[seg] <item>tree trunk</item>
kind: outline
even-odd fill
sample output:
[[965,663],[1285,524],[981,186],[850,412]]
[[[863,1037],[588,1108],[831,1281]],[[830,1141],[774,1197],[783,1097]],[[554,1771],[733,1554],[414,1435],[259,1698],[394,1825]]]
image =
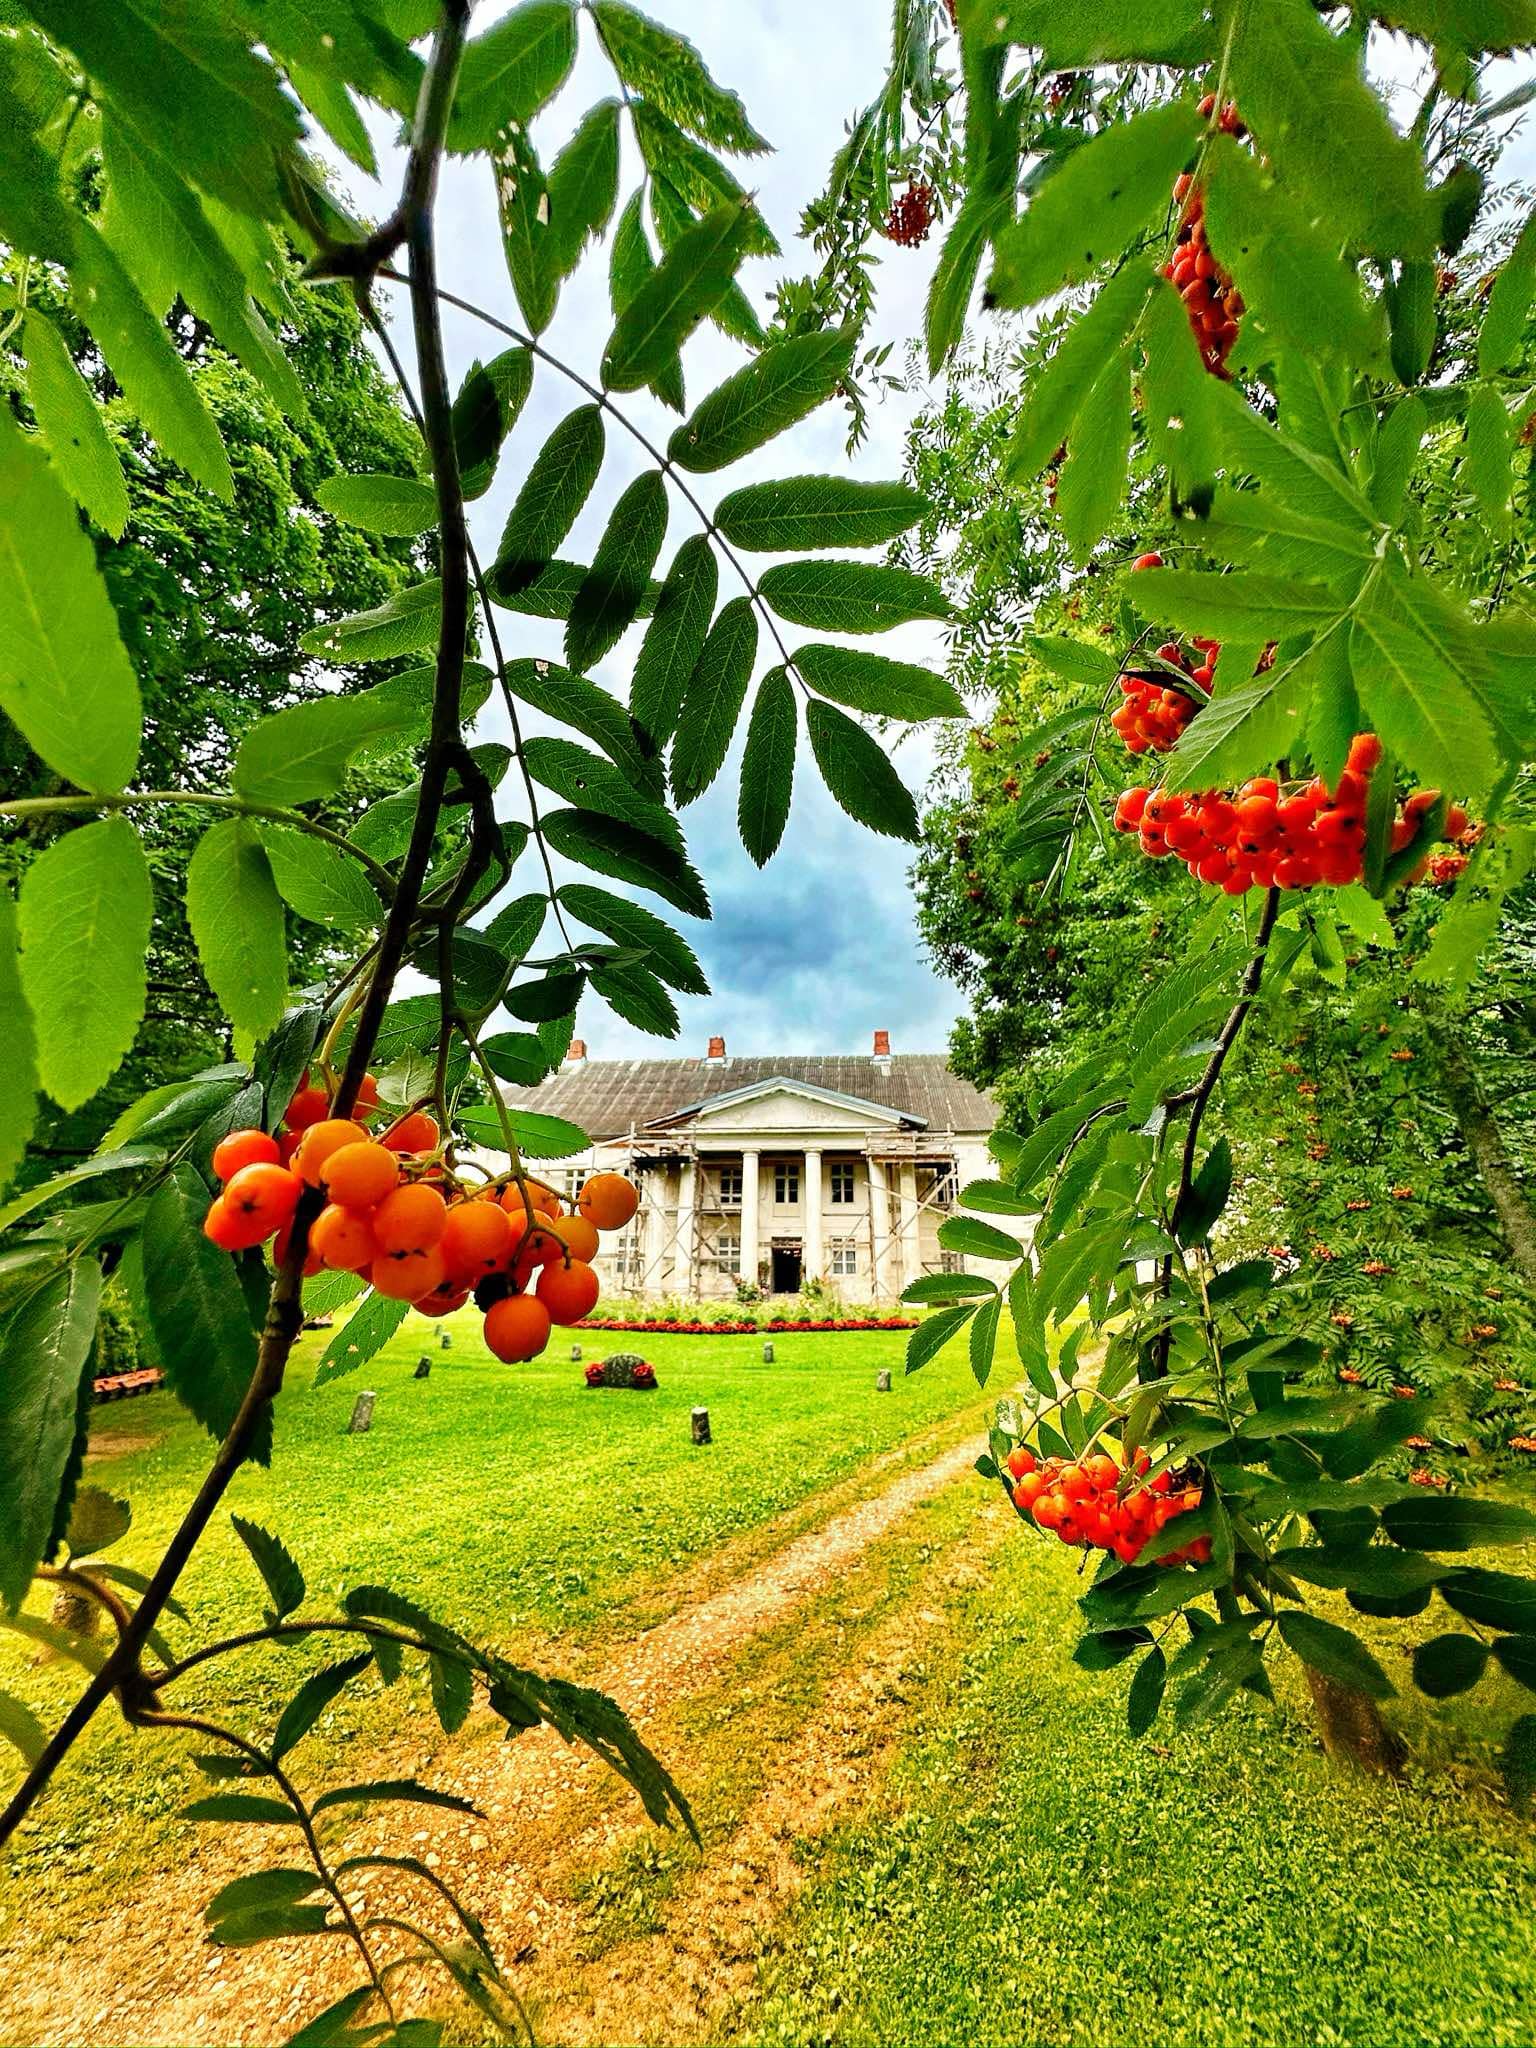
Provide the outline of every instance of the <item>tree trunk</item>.
[[1496,1118],[1460,1045],[1448,1037],[1441,1052],[1441,1075],[1447,1097],[1497,1215],[1515,1263],[1526,1283],[1536,1288],[1536,1216],[1510,1160]]
[[1406,1751],[1400,1738],[1383,1720],[1375,1701],[1365,1694],[1340,1684],[1308,1666],[1306,1674],[1314,1705],[1320,1737],[1326,1754],[1335,1762],[1345,1762],[1373,1774],[1397,1777],[1402,1776]]

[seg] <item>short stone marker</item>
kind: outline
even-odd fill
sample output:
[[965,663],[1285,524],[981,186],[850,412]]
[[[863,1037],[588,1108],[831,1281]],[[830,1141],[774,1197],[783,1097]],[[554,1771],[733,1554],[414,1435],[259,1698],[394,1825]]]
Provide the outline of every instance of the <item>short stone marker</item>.
[[376,1392],[372,1390],[365,1390],[358,1395],[346,1433],[353,1434],[367,1433],[371,1429],[376,1399]]
[[696,1407],[691,1412],[691,1430],[692,1442],[696,1445],[705,1445],[712,1442],[708,1408]]
[[579,1343],[573,1343],[571,1349],[571,1362],[580,1362],[582,1358],[582,1349]]
[[444,1350],[451,1349],[453,1340],[452,1335],[448,1330],[444,1329],[440,1334],[440,1348]]
[[416,1365],[413,1376],[417,1380],[425,1380],[430,1377],[431,1367],[430,1357],[422,1356]]
[[775,1358],[774,1345],[772,1341],[765,1341],[762,1350],[763,1363],[773,1363]]
[[876,1390],[882,1392],[890,1392],[892,1387],[892,1377],[890,1369],[882,1369],[877,1372]]

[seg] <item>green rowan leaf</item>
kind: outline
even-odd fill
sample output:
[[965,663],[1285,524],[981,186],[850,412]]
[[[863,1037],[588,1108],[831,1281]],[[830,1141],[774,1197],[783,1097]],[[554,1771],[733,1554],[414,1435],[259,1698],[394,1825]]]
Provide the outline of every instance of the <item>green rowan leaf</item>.
[[855,339],[852,329],[829,329],[774,343],[712,391],[670,438],[669,455],[685,471],[705,473],[724,468],[800,421],[832,395],[850,371]]
[[618,0],[594,0],[591,10],[606,51],[625,84],[656,107],[673,122],[706,143],[739,155],[757,154],[771,147],[752,126],[739,96],[717,85],[696,49],[685,38]]
[[321,698],[287,708],[260,721],[243,736],[237,749],[232,777],[235,790],[250,802],[295,805],[331,795],[342,786],[350,762],[371,741],[408,734],[419,722],[419,713],[409,697],[385,686],[353,696]]
[[1426,635],[1404,615],[1369,604],[1356,613],[1350,629],[1349,651],[1355,686],[1368,721],[1389,748],[1432,786],[1474,794],[1484,792],[1492,783],[1496,762],[1492,726],[1477,696]]
[[278,893],[300,917],[321,925],[345,929],[377,923],[384,913],[379,898],[357,862],[335,847],[296,828],[264,824],[260,832]]
[[1189,62],[1200,55],[1207,8],[1204,0],[1118,0],[1114,10],[1083,9],[1078,0],[960,0],[960,15],[965,34],[987,42],[1006,41],[1041,47],[1047,69],[1075,69],[1113,63]]
[[75,218],[63,198],[56,155],[42,144],[36,132],[40,110],[27,105],[25,60],[19,42],[8,37],[0,46],[0,98],[8,109],[8,118],[0,127],[0,237],[15,249],[65,265],[70,260]]
[[263,1527],[237,1515],[231,1515],[232,1526],[258,1569],[271,1599],[270,1621],[280,1620],[302,1606],[307,1590],[303,1572],[282,1541]]
[[375,473],[337,475],[322,482],[314,495],[321,506],[339,517],[372,533],[412,538],[435,526],[437,519],[436,495],[430,483],[414,478]]
[[322,1714],[351,1680],[373,1664],[372,1651],[364,1651],[313,1674],[302,1684],[283,1709],[270,1745],[270,1754],[274,1762],[280,1761],[315,1724]]
[[570,0],[522,0],[466,46],[448,132],[449,148],[461,154],[496,150],[514,130],[524,127],[541,106],[555,94],[569,73],[577,51],[576,12]]
[[1323,585],[1243,571],[1223,575],[1165,567],[1136,579],[1137,606],[1156,623],[1250,646],[1262,646],[1270,640],[1335,625],[1347,609],[1347,601]]
[[756,612],[748,596],[729,600],[714,621],[685,688],[670,756],[670,779],[674,800],[681,806],[694,801],[711,785],[724,763],[752,675],[758,639]]
[[562,279],[574,272],[589,241],[602,233],[612,215],[617,196],[619,165],[618,101],[609,99],[592,106],[552,164],[547,179],[548,225],[546,256],[555,274]]
[[1459,1551],[1526,1542],[1536,1538],[1536,1514],[1515,1503],[1464,1495],[1414,1497],[1393,1503],[1382,1509],[1382,1527],[1393,1541],[1409,1549],[1431,1551]]
[[582,672],[604,657],[632,623],[651,578],[667,530],[668,504],[665,481],[659,471],[645,471],[628,486],[616,502],[590,568],[572,606],[565,633],[566,654],[572,668]]
[[612,817],[582,808],[552,812],[544,818],[545,836],[553,850],[593,871],[647,888],[685,912],[707,919],[711,915],[707,893],[700,877],[677,847]]
[[216,0],[181,0],[172,8],[156,0],[29,0],[28,11],[53,39],[75,54],[98,96],[117,109],[185,175],[240,214],[271,220],[279,214],[278,161],[300,137],[298,111],[281,91],[278,74]]
[[[619,319],[657,266],[645,231],[643,192],[634,192],[620,215],[610,253],[610,298],[615,320]],[[680,413],[684,406],[683,374],[680,357],[675,356],[659,368],[649,386],[664,403]]]
[[905,1372],[909,1374],[922,1368],[955,1336],[968,1324],[977,1311],[977,1304],[972,1302],[935,1310],[926,1316],[911,1333],[907,1344]]
[[[27,362],[27,392],[43,443],[68,493],[98,527],[118,539],[127,523],[129,503],[119,456],[105,425],[94,394],[76,366],[62,335],[47,316],[33,306],[24,314],[20,343]],[[71,633],[78,633],[78,621],[71,620]]]
[[1055,508],[1078,563],[1086,561],[1108,525],[1124,491],[1132,434],[1129,357],[1124,351],[1105,367],[1078,411],[1068,438],[1068,455],[1060,479]]
[[1339,237],[1330,228],[1315,224],[1293,194],[1230,137],[1218,134],[1211,146],[1205,173],[1205,216],[1210,245],[1238,285],[1247,308],[1276,344],[1306,352],[1312,359],[1342,356],[1349,363],[1371,361],[1380,351],[1379,323],[1368,314],[1355,269],[1342,255]]
[[1510,527],[1513,482],[1510,420],[1501,396],[1492,386],[1484,384],[1475,389],[1468,404],[1466,422],[1466,450],[1461,473],[1495,539],[1504,537]]
[[1522,340],[1536,287],[1536,211],[1525,220],[1513,249],[1498,270],[1487,304],[1477,341],[1477,365],[1480,376],[1491,377],[1506,367]]
[[810,559],[773,565],[763,573],[758,586],[761,596],[780,617],[799,626],[850,634],[880,632],[916,619],[949,617],[952,609],[942,591],[928,578],[895,566]]
[[1022,416],[1004,455],[1005,472],[1014,482],[1024,482],[1040,473],[1059,446],[1070,441],[1071,429],[1088,396],[1127,341],[1157,283],[1157,274],[1147,265],[1130,262],[1097,292],[1088,308],[1069,327],[1051,359],[1024,391]]
[[542,333],[554,316],[562,280],[558,265],[558,246],[551,237],[549,192],[546,177],[527,130],[518,125],[498,148],[494,160],[499,222],[508,269],[520,310],[534,335]]
[[1342,1686],[1376,1699],[1392,1696],[1394,1689],[1384,1670],[1362,1641],[1350,1631],[1303,1611],[1282,1610],[1278,1619],[1279,1633],[1286,1644],[1302,1661]]
[[877,740],[853,720],[824,702],[814,698],[806,706],[807,729],[814,757],[830,795],[848,815],[878,833],[914,841],[920,836],[916,805]]
[[681,543],[656,602],[655,612],[636,661],[631,682],[630,712],[635,723],[657,748],[673,735],[687,683],[705,644],[717,593],[718,571],[714,552],[706,536],[694,535]]
[[911,721],[964,715],[964,704],[947,678],[925,668],[861,650],[811,642],[795,651],[793,661],[796,671],[812,689],[846,707],[871,714]]
[[746,251],[752,204],[746,199],[721,205],[687,228],[667,250],[661,262],[635,288],[618,317],[602,360],[605,387],[624,392],[656,385],[696,327],[716,309]]
[[1236,0],[1228,21],[1231,89],[1262,156],[1269,158],[1281,182],[1301,194],[1326,218],[1341,242],[1354,242],[1378,255],[1432,257],[1438,227],[1416,143],[1396,133],[1381,97],[1367,84],[1353,36],[1332,31],[1305,0]]
[[784,553],[826,548],[864,548],[882,545],[913,526],[929,507],[918,490],[903,482],[864,482],[845,477],[808,475],[742,487],[719,501],[715,513],[716,523],[728,542],[751,551]]
[[441,579],[433,578],[396,592],[378,606],[311,629],[300,637],[300,649],[322,659],[341,664],[396,658],[434,648],[441,630]]
[[103,123],[102,146],[108,193],[103,228],[155,316],[163,317],[178,294],[207,325],[221,344],[293,419],[304,419],[308,409],[293,367],[251,299],[244,277],[179,168],[140,132],[109,116]]
[[0,888],[0,1039],[6,1047],[6,1057],[0,1064],[0,1194],[8,1187],[23,1157],[37,1117],[38,1085],[35,1030],[23,988],[19,952],[19,928],[16,906],[8,888]]
[[161,322],[151,313],[123,265],[95,225],[82,217],[76,227],[76,254],[71,276],[71,298],[75,311],[91,333],[130,406],[168,456],[221,500],[233,501],[233,477],[217,425]]
[[81,1382],[95,1337],[102,1276],[97,1261],[85,1256],[24,1293],[0,1320],[0,1547],[0,1601],[11,1614],[18,1609],[50,1544],[59,1493],[74,1443]]
[[[663,111],[657,101],[648,97],[632,100],[630,109],[637,143],[651,176],[653,201],[667,192],[679,210],[702,216],[720,203],[742,198],[742,186],[712,150],[689,135]],[[779,254],[779,245],[761,214],[753,216],[751,253],[773,256]]]
[[676,1037],[680,1028],[680,1020],[673,1000],[657,976],[638,963],[616,963],[593,968],[590,978],[591,987],[619,1017],[639,1029],[664,1038]]
[[318,1387],[355,1370],[375,1356],[403,1322],[410,1305],[376,1293],[368,1293],[360,1306],[330,1340],[316,1370],[313,1384]]
[[[144,1304],[158,1359],[173,1394],[216,1440],[222,1440],[233,1424],[257,1365],[258,1346],[249,1307],[233,1260],[205,1237],[202,1226],[210,1202],[207,1186],[189,1165],[176,1166],[151,1199],[142,1234],[142,1277]],[[260,1423],[249,1456],[263,1465],[271,1459],[271,1410]]]
[[570,803],[624,822],[655,838],[679,847],[682,839],[675,821],[660,803],[637,792],[628,774],[607,759],[563,737],[538,735],[524,741],[524,761],[531,776]]
[[[1184,729],[1171,755],[1179,773],[1193,789],[1232,784],[1294,752],[1304,733],[1313,675],[1307,659],[1277,664],[1265,673],[1233,686],[1225,683]],[[1342,631],[1331,636],[1342,643]]]
[[282,901],[274,882],[271,865],[254,822],[237,815],[218,822],[206,832],[193,853],[187,872],[186,912],[206,978],[224,1010],[237,1027],[259,1038],[276,1025],[282,1014],[287,992],[285,925]]
[[113,816],[64,833],[31,862],[23,877],[20,895],[21,981],[35,1026],[39,1077],[48,1094],[66,1111],[80,1107],[106,1082],[131,1047],[143,1012],[146,992],[145,964],[153,907],[149,869],[138,835],[124,816]]
[[494,568],[498,591],[516,591],[527,586],[546,567],[582,509],[596,481],[603,460],[605,440],[601,408],[589,404],[569,414],[551,434],[530,468],[507,519]]
[[531,353],[520,346],[503,351],[486,364],[473,364],[452,405],[452,425],[463,496],[467,502],[484,495],[493,480],[500,449],[517,421],[533,385],[533,359]]
[[115,614],[74,507],[37,443],[13,425],[7,407],[0,418],[0,705],[28,743],[56,773],[86,790],[120,790],[134,773],[142,726],[138,684],[122,643]]
[[759,868],[766,864],[780,843],[790,810],[798,729],[795,693],[786,671],[782,666],[770,670],[760,682],[749,722],[742,762],[737,822],[744,847]]
[[649,957],[644,963],[663,979],[682,992],[703,995],[711,992],[698,960],[684,939],[645,907],[588,884],[572,883],[560,886],[557,900],[580,921],[621,945],[643,948]]
[[1200,130],[1192,105],[1183,101],[1154,108],[1105,129],[1090,141],[1066,153],[1059,167],[1037,187],[1023,215],[997,237],[988,293],[994,303],[1012,309],[1027,307],[1070,284],[1081,283],[1120,252],[1152,215],[1165,209],[1168,189],[1194,151]]
[[658,766],[641,753],[627,709],[603,687],[559,665],[539,658],[507,662],[504,674],[513,695],[596,743],[612,761],[630,775],[638,792],[658,798],[663,794]]

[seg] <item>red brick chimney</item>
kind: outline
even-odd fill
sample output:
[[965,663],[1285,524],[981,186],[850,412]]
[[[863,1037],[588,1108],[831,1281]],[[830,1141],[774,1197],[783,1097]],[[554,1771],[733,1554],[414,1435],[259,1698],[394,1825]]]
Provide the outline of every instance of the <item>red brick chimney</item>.
[[724,1063],[726,1056],[726,1048],[724,1036],[711,1036],[708,1041],[707,1062],[712,1063]]
[[888,1030],[875,1030],[873,1037],[873,1055],[877,1058],[889,1058],[891,1053],[890,1035]]
[[587,1056],[587,1048],[584,1040],[577,1038],[573,1038],[570,1043],[566,1057],[568,1061],[584,1061]]

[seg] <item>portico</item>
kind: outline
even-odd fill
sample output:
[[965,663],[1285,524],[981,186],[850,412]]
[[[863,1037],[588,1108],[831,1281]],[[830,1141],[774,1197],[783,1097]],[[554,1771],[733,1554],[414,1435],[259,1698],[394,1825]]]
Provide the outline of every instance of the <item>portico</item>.
[[[584,1172],[614,1165],[635,1176],[643,1197],[640,1214],[619,1241],[606,1243],[600,1262],[606,1292],[724,1298],[745,1285],[784,1295],[819,1281],[851,1300],[892,1302],[919,1274],[961,1267],[962,1258],[940,1245],[938,1232],[963,1182],[988,1173],[986,1141],[994,1117],[988,1098],[953,1076],[940,1055],[892,1055],[883,1032],[871,1057],[730,1060],[717,1039],[704,1060],[586,1062],[581,1053],[541,1088],[508,1096],[513,1105],[547,1111],[582,1125],[597,1141],[578,1167],[565,1163],[549,1177],[575,1186]],[[627,1110],[622,1132],[603,1128]]]

